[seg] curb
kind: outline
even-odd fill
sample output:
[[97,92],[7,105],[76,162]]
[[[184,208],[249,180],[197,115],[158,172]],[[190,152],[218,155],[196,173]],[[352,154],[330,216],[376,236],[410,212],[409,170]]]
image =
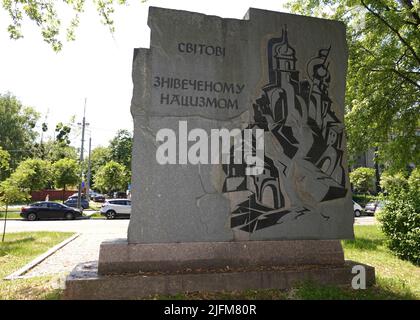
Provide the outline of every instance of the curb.
[[23,275],[36,266],[53,254],[60,249],[81,235],[80,233],[76,233],[76,234],[68,238],[47,251],[43,254],[39,256],[21,268],[4,278],[2,279],[5,280],[13,280],[21,278],[25,278]]
[[[34,221],[29,221],[23,218],[8,218],[5,220],[10,221],[25,221],[32,222]],[[90,219],[90,216],[80,216],[82,217],[78,217],[73,220],[69,220],[71,221],[83,220]],[[69,221],[65,219],[55,219],[51,220],[48,219],[44,220],[36,220],[39,221]],[[4,221],[4,219],[2,218],[0,218],[0,222]]]

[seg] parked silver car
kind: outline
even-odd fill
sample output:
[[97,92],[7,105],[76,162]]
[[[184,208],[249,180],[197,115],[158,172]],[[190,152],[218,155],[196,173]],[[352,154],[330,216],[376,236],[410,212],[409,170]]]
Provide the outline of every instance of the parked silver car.
[[129,217],[131,213],[131,200],[127,199],[109,199],[102,205],[100,211],[101,215],[103,215],[108,219],[114,219],[118,217]]
[[374,215],[381,211],[385,205],[385,202],[383,201],[376,200],[367,203],[364,209],[364,212],[369,215]]
[[354,214],[356,217],[360,217],[363,211],[363,209],[359,204],[354,201],[353,202]]

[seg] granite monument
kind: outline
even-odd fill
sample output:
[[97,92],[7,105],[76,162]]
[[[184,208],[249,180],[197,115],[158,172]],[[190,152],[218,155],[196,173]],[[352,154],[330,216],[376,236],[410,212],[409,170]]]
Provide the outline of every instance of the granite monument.
[[[344,25],[340,22],[255,9],[250,9],[243,20],[221,18],[202,14],[150,7],[148,24],[151,30],[150,49],[134,49],[133,68],[133,94],[131,110],[134,121],[134,135],[132,161],[132,210],[127,239],[102,243],[96,282],[109,289],[113,282],[115,297],[125,297],[129,294],[140,295],[197,290],[232,290],[250,288],[285,288],[295,281],[308,278],[327,283],[351,283],[351,264],[345,263],[339,239],[352,239],[354,214],[348,173],[344,117],[344,102],[347,62],[347,49]],[[67,282],[71,293],[83,287],[74,275]],[[131,278],[117,284],[110,274],[132,274]],[[137,275],[157,271],[163,274],[142,278]],[[370,284],[374,277],[373,269],[367,266]],[[318,266],[310,272],[303,267],[309,265]],[[292,268],[279,272],[279,266]],[[201,269],[201,274],[186,272]]]
[[[150,49],[136,49],[134,54],[133,73],[134,90],[131,109],[134,121],[133,182],[133,204],[128,239],[129,243],[299,239],[341,239],[353,237],[353,208],[347,169],[347,158],[343,119],[347,50],[344,25],[339,22],[251,9],[244,20],[224,19],[192,13],[151,8],[149,19],[151,34]],[[191,163],[187,158],[197,141],[205,139],[210,153],[214,156],[214,129],[264,130],[263,171],[256,175],[246,175],[246,162],[236,164],[233,157],[235,145],[231,145],[231,157],[224,163],[221,147],[219,161],[211,161],[210,156],[202,157],[203,147],[193,151],[199,153],[199,163]],[[156,154],[165,139],[159,140],[157,136],[162,127],[170,129],[176,134],[175,151],[169,147],[167,151],[175,154],[174,161],[163,164],[156,161]],[[206,136],[190,134],[195,128],[205,130]]]

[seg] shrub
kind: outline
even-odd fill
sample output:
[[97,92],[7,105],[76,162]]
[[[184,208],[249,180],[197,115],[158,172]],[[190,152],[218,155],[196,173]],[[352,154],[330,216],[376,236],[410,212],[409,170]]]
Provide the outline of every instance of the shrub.
[[420,168],[415,168],[412,172],[408,180],[408,183],[409,187],[412,191],[419,192],[420,192]]
[[416,169],[409,178],[408,183],[408,188],[401,187],[399,190],[394,190],[387,198],[387,202],[385,207],[380,213],[378,217],[382,224],[382,229],[388,240],[388,247],[398,256],[403,259],[408,260],[420,266],[420,198],[419,175],[419,171]]
[[382,190],[389,194],[394,193],[398,193],[403,189],[407,188],[408,186],[408,182],[405,176],[401,173],[391,174],[384,172],[381,177],[380,181],[380,185]]
[[371,168],[370,168],[361,167],[356,169],[349,174],[350,181],[352,184],[354,189],[359,192],[364,193],[369,191],[370,190],[374,189],[375,183],[375,170]]

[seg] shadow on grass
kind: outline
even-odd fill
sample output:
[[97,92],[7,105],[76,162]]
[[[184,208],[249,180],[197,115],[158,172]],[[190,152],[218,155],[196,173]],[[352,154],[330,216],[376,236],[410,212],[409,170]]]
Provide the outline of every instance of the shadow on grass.
[[377,283],[371,287],[357,290],[350,287],[341,287],[329,285],[321,285],[310,282],[303,283],[297,286],[295,294],[298,298],[306,300],[414,300],[418,298],[416,296],[411,290],[405,286],[395,282],[393,279],[385,278],[381,278],[377,277]]
[[58,289],[52,288],[50,278],[40,277],[39,278],[19,279],[13,280],[6,283],[9,285],[9,295],[8,299],[17,300],[60,300],[62,295],[63,291],[62,289]]
[[375,239],[365,238],[361,237],[363,238],[358,238],[354,240],[343,240],[343,244],[345,247],[364,250],[376,250],[379,246],[383,245],[384,240],[382,239]]
[[64,291],[63,289],[53,289],[52,291],[45,293],[42,297],[43,300],[61,300],[63,295]]
[[364,290],[356,290],[349,287],[344,287],[329,285],[322,285],[311,282],[306,282],[296,285],[293,289],[287,290],[267,289],[269,290],[250,290],[234,292],[201,292],[181,293],[173,295],[155,295],[143,298],[147,300],[234,300],[238,299],[243,300],[339,300],[413,300],[417,299],[416,295],[408,288],[399,282],[389,278],[378,278],[377,284]]
[[278,300],[287,298],[287,292],[283,290],[271,289],[266,289],[262,290],[249,290],[241,291],[219,292],[198,292],[182,293],[171,295],[152,295],[142,299],[149,300]]
[[4,256],[12,252],[14,252],[16,248],[25,243],[35,241],[35,238],[31,236],[23,238],[10,241],[7,240],[7,233],[4,242],[0,242],[0,256]]

